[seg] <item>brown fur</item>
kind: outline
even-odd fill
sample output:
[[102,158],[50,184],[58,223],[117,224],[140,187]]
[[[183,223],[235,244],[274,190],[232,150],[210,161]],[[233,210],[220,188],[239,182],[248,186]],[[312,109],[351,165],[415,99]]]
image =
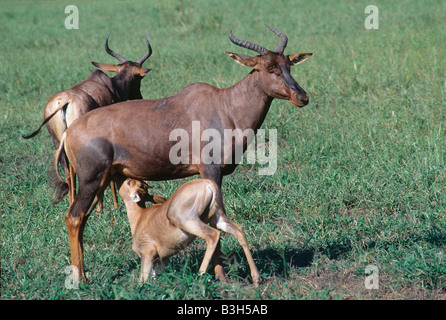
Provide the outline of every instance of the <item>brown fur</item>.
[[[151,70],[143,67],[138,63],[127,61],[121,55],[119,60],[126,61],[119,65],[106,64],[93,62],[91,63],[100,70],[94,70],[87,79],[67,90],[55,94],[47,103],[44,109],[44,121],[36,131],[24,137],[26,139],[32,138],[39,133],[43,125],[45,125],[52,138],[55,148],[58,148],[64,132],[75,120],[91,110],[119,102],[136,99],[143,99],[140,90],[141,79]],[[64,156],[61,160],[69,185],[69,180],[70,175],[67,160]],[[102,71],[118,73],[115,77],[110,78]],[[75,186],[72,186],[70,196],[70,205],[73,200]],[[116,208],[117,206],[115,193],[113,193]],[[107,37],[106,46],[106,51],[109,50]],[[149,50],[149,56],[151,49],[146,39]],[[109,54],[116,55],[112,50]],[[112,184],[112,190],[114,190],[114,184]],[[141,65],[144,61],[140,59]]]
[[[312,55],[308,53],[286,56],[282,53],[268,51],[266,55],[251,57],[231,53],[227,53],[234,61],[254,68],[243,80],[228,88],[220,89],[204,83],[196,83],[186,87],[173,96],[163,99],[127,101],[104,108],[91,111],[67,129],[66,134],[56,155],[56,163],[62,154],[66,154],[74,171],[79,177],[79,192],[65,216],[69,233],[73,264],[76,268],[74,278],[79,280],[83,275],[82,233],[87,218],[107,184],[113,175],[121,175],[140,180],[164,180],[181,178],[197,174],[204,178],[213,180],[218,186],[217,203],[224,212],[221,190],[222,176],[232,173],[238,165],[233,162],[235,144],[223,145],[221,150],[227,149],[226,155],[221,164],[194,164],[191,151],[189,164],[172,164],[169,158],[169,151],[176,142],[168,140],[172,129],[183,128],[191,137],[192,121],[200,121],[201,132],[211,127],[223,135],[224,129],[257,130],[262,124],[274,98],[287,99],[295,105],[302,107],[308,103],[308,96],[292,77],[289,71],[290,66],[304,61]],[[224,280],[225,274],[218,256],[221,249],[217,246],[214,257],[216,275]],[[247,146],[245,140],[242,147],[244,152]],[[200,149],[204,146],[206,142],[201,142]]]
[[119,193],[123,199],[126,207],[133,238],[132,248],[142,260],[140,281],[147,281],[152,271],[153,263],[157,261],[164,262],[170,257],[189,245],[197,236],[206,240],[207,248],[198,273],[205,274],[215,249],[220,239],[220,229],[234,235],[243,247],[251,269],[251,275],[255,286],[259,284],[260,277],[250,252],[246,238],[241,226],[230,221],[218,206],[216,199],[218,192],[218,187],[213,180],[199,179],[191,181],[184,184],[168,199],[163,203],[145,208],[144,203],[147,188],[145,184],[133,179],[126,179],[119,188]]

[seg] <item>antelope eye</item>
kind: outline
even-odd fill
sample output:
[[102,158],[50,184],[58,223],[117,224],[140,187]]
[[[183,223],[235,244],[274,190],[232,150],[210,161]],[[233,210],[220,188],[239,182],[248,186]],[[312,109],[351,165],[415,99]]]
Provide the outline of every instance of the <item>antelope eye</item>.
[[273,72],[275,68],[273,66],[269,65],[267,68],[268,73],[269,72]]

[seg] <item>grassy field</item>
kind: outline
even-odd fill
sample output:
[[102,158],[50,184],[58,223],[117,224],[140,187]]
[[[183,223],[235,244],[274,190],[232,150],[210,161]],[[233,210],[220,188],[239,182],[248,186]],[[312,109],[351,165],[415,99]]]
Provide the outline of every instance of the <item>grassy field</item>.
[[[442,1],[374,1],[379,10],[379,29],[367,30],[364,26],[366,2],[292,1],[75,1],[79,11],[79,30],[69,30],[64,27],[66,1],[3,1],[0,10],[0,34],[2,41],[0,72],[0,185],[1,227],[1,299],[446,299],[446,98],[446,27],[446,3]],[[29,141],[20,136],[34,130],[41,121],[44,105],[52,95],[82,81],[94,69],[90,61],[116,63],[103,49],[104,38],[110,33],[110,48],[130,59],[137,59],[145,53],[144,35],[148,33],[154,52],[144,66],[154,69],[143,80],[141,91],[144,99],[170,96],[191,82],[206,82],[219,87],[227,87],[242,79],[250,70],[235,63],[224,54],[224,50],[248,54],[247,50],[234,46],[226,36],[231,29],[237,37],[274,49],[279,39],[265,27],[264,22],[286,33],[289,39],[286,53],[313,52],[313,58],[292,69],[294,77],[310,96],[310,104],[301,110],[282,100],[275,100],[263,125],[266,129],[278,129],[278,166],[274,176],[260,176],[256,166],[242,165],[222,183],[228,217],[243,225],[263,281],[259,288],[253,289],[248,281],[249,269],[241,248],[233,237],[225,235],[222,241],[226,267],[233,283],[227,285],[214,281],[212,271],[200,278],[197,273],[204,251],[204,242],[198,240],[183,253],[173,257],[154,282],[140,286],[136,284],[141,263],[131,249],[131,235],[123,204],[115,211],[107,194],[104,212],[90,216],[84,235],[86,261],[90,283],[81,285],[77,291],[65,286],[70,255],[64,215],[68,208],[67,198],[54,207],[48,175],[54,147],[46,130]],[[152,183],[155,193],[169,196],[184,180]],[[379,269],[379,289],[367,289],[365,268],[371,264]]]

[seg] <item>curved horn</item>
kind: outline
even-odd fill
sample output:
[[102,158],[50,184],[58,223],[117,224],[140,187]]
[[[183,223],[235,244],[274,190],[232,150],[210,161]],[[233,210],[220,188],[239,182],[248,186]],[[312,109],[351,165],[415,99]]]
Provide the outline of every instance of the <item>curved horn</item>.
[[146,43],[147,44],[148,52],[142,57],[138,60],[135,62],[137,63],[141,66],[145,61],[148,57],[149,58],[152,53],[152,50],[148,39],[146,35],[145,37]]
[[242,47],[255,51],[261,55],[266,55],[268,52],[269,51],[265,48],[259,45],[243,40],[237,39],[237,38],[233,36],[232,31],[230,31],[229,36],[230,40],[235,44]]
[[105,50],[108,54],[117,59],[122,63],[128,61],[126,58],[118,54],[111,50],[108,46],[108,42],[109,36],[107,36],[105,43]]
[[281,38],[281,41],[274,51],[274,52],[278,53],[281,52],[283,53],[288,41],[288,39],[286,35],[270,26],[266,24],[264,25],[267,27],[278,36]]

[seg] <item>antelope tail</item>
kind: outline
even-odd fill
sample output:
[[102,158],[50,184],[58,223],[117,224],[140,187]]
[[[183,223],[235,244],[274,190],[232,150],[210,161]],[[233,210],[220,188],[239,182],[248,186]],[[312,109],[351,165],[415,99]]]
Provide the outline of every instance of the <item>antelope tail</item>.
[[58,112],[66,107],[70,102],[65,102],[67,103],[63,104],[56,109],[50,116],[45,119],[44,120],[37,130],[28,135],[23,135],[22,137],[25,139],[29,139],[37,135],[40,131],[43,126]]

